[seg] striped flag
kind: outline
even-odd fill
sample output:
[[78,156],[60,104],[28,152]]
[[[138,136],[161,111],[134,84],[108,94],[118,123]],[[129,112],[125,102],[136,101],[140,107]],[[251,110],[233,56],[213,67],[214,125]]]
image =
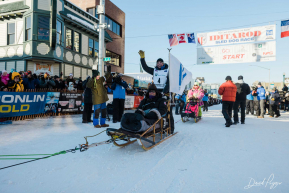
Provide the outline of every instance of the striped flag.
[[281,38],[288,37],[289,35],[289,20],[285,20],[287,21],[281,21]]
[[170,34],[168,35],[169,41],[169,43],[171,47],[174,46],[178,45],[178,41],[176,35],[174,34]]

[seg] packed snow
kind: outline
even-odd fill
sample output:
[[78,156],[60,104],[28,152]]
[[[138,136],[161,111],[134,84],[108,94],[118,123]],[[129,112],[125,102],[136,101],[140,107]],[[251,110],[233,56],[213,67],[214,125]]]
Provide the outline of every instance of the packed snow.
[[[84,152],[69,153],[5,169],[0,171],[0,193],[60,193],[64,192],[71,193],[108,193],[112,192],[123,193],[145,193],[160,193],[164,192],[173,193],[181,192],[198,193],[202,192],[207,193],[237,193],[241,192],[258,193],[273,192],[284,193],[289,191],[289,142],[288,138],[289,132],[289,113],[282,113],[280,118],[271,118],[259,119],[251,115],[247,116],[245,125],[237,124],[226,129],[221,111],[221,104],[209,108],[208,112],[203,112],[203,119],[197,123],[190,122],[182,123],[179,115],[175,115],[176,128],[177,134],[149,151],[144,151],[137,142],[121,149],[111,144],[107,144],[91,148]],[[85,143],[84,136],[94,135],[104,130],[95,128],[90,124],[82,124],[81,115],[73,115],[29,120],[13,122],[13,125],[0,125],[0,154],[49,154],[73,148],[79,144]],[[89,143],[99,142],[109,139],[105,132],[94,138],[88,138]],[[24,160],[0,160],[0,168],[21,162]],[[108,122],[112,128],[116,128],[120,125]]]

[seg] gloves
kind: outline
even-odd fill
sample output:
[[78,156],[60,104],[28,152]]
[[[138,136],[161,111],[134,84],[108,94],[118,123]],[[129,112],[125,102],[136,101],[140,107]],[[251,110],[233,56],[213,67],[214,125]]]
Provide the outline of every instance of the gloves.
[[144,51],[141,50],[138,52],[141,58],[145,58],[145,54]]
[[111,73],[111,66],[107,66],[107,72]]

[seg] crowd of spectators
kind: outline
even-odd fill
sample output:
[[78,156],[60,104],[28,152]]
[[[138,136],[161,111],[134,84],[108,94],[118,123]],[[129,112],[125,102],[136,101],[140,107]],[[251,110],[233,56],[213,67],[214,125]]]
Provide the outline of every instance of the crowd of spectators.
[[12,89],[17,92],[21,92],[30,89],[44,89],[71,90],[69,91],[76,90],[83,90],[82,83],[82,78],[80,77],[76,80],[73,76],[72,72],[67,79],[60,78],[62,77],[62,73],[61,72],[61,77],[54,75],[56,76],[51,76],[47,73],[39,73],[41,74],[37,75],[34,73],[33,75],[31,71],[23,72],[25,71],[16,72],[16,70],[11,70],[10,74],[5,70],[1,71],[0,72],[0,91],[9,91],[7,90]]

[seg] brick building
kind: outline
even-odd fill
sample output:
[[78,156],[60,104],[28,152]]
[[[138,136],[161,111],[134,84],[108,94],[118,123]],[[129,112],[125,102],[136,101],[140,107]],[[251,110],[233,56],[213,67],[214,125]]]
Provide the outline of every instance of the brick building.
[[[124,73],[125,49],[125,13],[109,0],[105,0],[105,22],[111,26],[106,31],[113,40],[112,42],[107,43],[106,48],[106,57],[111,57],[111,61],[106,63],[111,64],[112,68],[112,72],[115,72]],[[99,5],[100,0],[68,0],[82,9],[85,10],[89,13],[97,18],[98,18],[98,16],[95,9],[97,5]]]

